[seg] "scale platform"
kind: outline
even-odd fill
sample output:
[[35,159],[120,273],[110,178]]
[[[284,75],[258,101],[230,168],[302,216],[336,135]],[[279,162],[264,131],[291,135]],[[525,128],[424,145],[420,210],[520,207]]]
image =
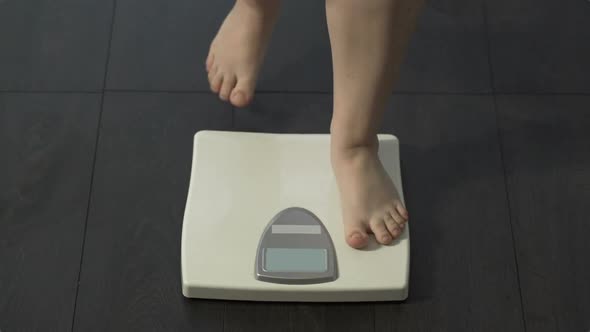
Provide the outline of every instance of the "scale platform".
[[[195,135],[191,177],[182,230],[181,259],[182,289],[184,296],[194,298],[264,301],[351,302],[404,300],[408,293],[409,259],[409,227],[390,245],[379,245],[372,236],[366,249],[359,250],[348,247],[344,238],[338,189],[331,167],[329,154],[330,138],[329,134],[280,134],[210,131],[200,131]],[[403,201],[403,194],[399,162],[399,145],[396,136],[379,134],[379,156],[388,173],[393,180]]]

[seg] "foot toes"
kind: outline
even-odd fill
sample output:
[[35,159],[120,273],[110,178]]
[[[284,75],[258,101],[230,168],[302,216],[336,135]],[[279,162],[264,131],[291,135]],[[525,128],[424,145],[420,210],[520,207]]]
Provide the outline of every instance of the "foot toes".
[[375,219],[370,222],[371,229],[374,234],[377,241],[378,242],[382,244],[390,244],[393,239],[392,235],[391,234],[387,228],[383,219]]
[[224,101],[228,101],[230,94],[234,87],[236,82],[236,80],[235,76],[230,74],[231,75],[226,75],[223,80],[223,84],[222,85],[219,94],[220,99]]
[[213,64],[212,64],[208,71],[207,77],[208,75],[208,80],[211,86],[211,83],[215,77],[217,73],[217,69],[218,69],[217,65]]
[[409,215],[406,208],[405,208],[401,202],[398,202],[396,205],[396,210],[405,220],[406,222],[409,218]]
[[401,230],[403,226],[401,226],[395,221],[391,215],[389,215],[385,217],[385,223],[386,227],[394,239],[401,234]]
[[345,223],[345,239],[348,245],[354,248],[358,249],[362,248],[367,245],[368,240],[368,236],[360,223],[358,224],[351,224]]
[[212,92],[217,93],[219,93],[222,83],[223,79],[223,74],[219,73],[217,73],[210,82],[210,87]]
[[408,220],[401,215],[397,210],[398,209],[392,209],[390,212],[391,217],[392,217],[397,224],[401,227],[403,227],[404,224],[407,223]]
[[207,58],[205,63],[206,65],[206,69],[208,73],[210,71],[213,64],[214,55],[211,53],[210,53]]
[[233,105],[237,107],[245,107],[251,102],[254,90],[255,84],[253,80],[245,79],[238,79],[235,89],[231,92],[230,100]]
[[211,91],[212,89],[212,85],[213,81],[216,76],[214,72],[215,70],[213,67],[208,73],[208,80]]

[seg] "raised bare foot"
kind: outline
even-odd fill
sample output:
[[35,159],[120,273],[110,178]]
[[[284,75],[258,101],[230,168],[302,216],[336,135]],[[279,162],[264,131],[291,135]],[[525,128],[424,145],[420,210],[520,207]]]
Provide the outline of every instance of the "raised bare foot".
[[401,201],[395,186],[380,162],[377,152],[377,146],[364,146],[349,148],[337,148],[332,145],[331,160],[339,188],[342,208],[346,242],[353,248],[362,248],[368,244],[368,233],[373,233],[378,243],[389,244],[401,234],[408,219],[408,213]]
[[206,61],[206,67],[211,90],[219,95],[222,100],[229,101],[236,107],[244,107],[252,100],[258,74],[274,24],[278,15],[279,0],[237,0],[234,6],[228,14],[211,44],[209,54]]

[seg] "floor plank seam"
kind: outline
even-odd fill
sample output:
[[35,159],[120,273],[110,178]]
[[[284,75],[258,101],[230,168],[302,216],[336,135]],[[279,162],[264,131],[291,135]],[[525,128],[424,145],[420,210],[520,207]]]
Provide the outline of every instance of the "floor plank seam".
[[504,184],[505,196],[508,218],[508,223],[510,231],[513,251],[513,256],[515,267],[516,279],[518,286],[522,325],[525,332],[527,331],[527,327],[525,314],[524,305],[518,260],[516,241],[512,219],[512,212],[508,187],[508,182],[502,137],[501,132],[501,126],[499,113],[495,91],[495,84],[493,66],[491,56],[491,41],[489,28],[488,15],[486,0],[482,1],[483,20],[487,50],[488,66],[490,81],[490,86],[492,90],[492,103],[496,121],[497,137],[499,148],[500,159]]
[[500,117],[499,115],[495,95],[493,98],[493,105],[496,118],[497,135],[498,139],[500,156],[503,174],[506,204],[508,211],[508,221],[512,242],[513,251],[519,294],[522,319],[524,330],[526,332],[527,328],[524,307],[524,301],[522,293],[522,288],[518,260],[516,239],[514,233],[514,229],[512,219],[512,211],[508,187],[508,181],[504,153],[504,149],[502,139],[500,125]]
[[74,331],[80,284],[80,281],[85,248],[85,243],[87,235],[87,227],[90,211],[96,164],[101,129],[103,110],[104,110],[105,90],[108,73],[108,69],[110,60],[111,48],[114,27],[117,3],[117,0],[113,0],[113,5],[111,15],[112,16],[109,33],[109,38],[107,46],[107,55],[104,68],[102,92],[100,102],[98,113],[94,149],[94,153],[92,161],[87,206],[82,235],[82,243],[80,255],[78,275],[77,278],[72,318],[71,329],[72,332]]
[[[517,91],[513,92],[507,91],[473,92],[455,92],[433,91],[406,91],[400,90],[392,93],[393,96],[400,95],[431,95],[454,96],[493,96],[491,95],[501,96],[590,96],[590,92],[561,92],[549,91],[545,92],[539,91]],[[132,89],[111,89],[106,88],[97,90],[4,90],[0,89],[0,93],[11,94],[85,94],[120,93],[168,94],[211,94],[211,91],[201,90],[154,90]],[[331,95],[334,93],[330,91],[308,91],[304,90],[298,91],[285,91],[262,90],[256,91],[256,95],[288,94],[295,95],[300,94]]]
[[590,93],[578,92],[525,92],[527,91],[519,92],[507,92],[495,91],[494,90],[493,95],[498,96],[567,96],[590,96]]
[[104,90],[100,89],[101,90],[0,90],[0,93],[11,94],[102,94]]
[[[128,89],[111,89],[107,88],[103,91],[110,93],[146,93],[179,94],[209,94],[213,95],[211,91],[207,90],[164,90]],[[447,95],[452,96],[459,95],[482,96],[488,96],[492,94],[492,92],[469,92],[465,91],[457,92],[435,91],[406,91],[400,90],[391,93],[391,95]],[[295,95],[299,94],[320,95],[332,95],[333,91],[301,90],[256,90],[255,96],[265,94],[269,95],[276,94],[290,94]]]

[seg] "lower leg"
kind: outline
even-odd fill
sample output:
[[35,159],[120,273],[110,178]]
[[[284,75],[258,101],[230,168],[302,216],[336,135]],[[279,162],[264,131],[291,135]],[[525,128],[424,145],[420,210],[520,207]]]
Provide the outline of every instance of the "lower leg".
[[365,246],[367,242],[367,232],[373,232],[378,242],[388,244],[401,233],[409,216],[401,202],[394,185],[381,164],[377,155],[378,144],[376,135],[379,129],[381,117],[399,70],[409,37],[414,27],[421,4],[420,0],[327,0],[326,7],[334,71],[334,111],[331,126],[332,148],[332,162],[340,191],[347,244],[357,248]]

